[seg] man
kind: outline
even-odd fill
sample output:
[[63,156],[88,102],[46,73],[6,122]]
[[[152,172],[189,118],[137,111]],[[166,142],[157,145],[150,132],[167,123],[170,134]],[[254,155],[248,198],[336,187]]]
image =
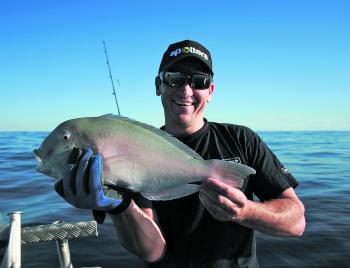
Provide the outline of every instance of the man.
[[[254,230],[277,236],[301,236],[305,228],[304,208],[293,189],[299,184],[258,136],[255,132],[243,126],[210,122],[204,118],[205,107],[211,100],[214,90],[213,75],[211,55],[205,47],[195,41],[185,40],[169,46],[163,56],[155,82],[157,95],[161,97],[165,118],[164,130],[173,135],[196,151],[205,159],[224,159],[241,163],[253,167],[256,171],[256,175],[251,175],[242,189],[236,189],[214,178],[208,178],[202,182],[199,193],[175,200],[151,202],[136,194],[124,193],[124,198],[122,203],[105,195],[100,184],[101,158],[92,154],[91,150],[79,150],[72,164],[68,166],[67,175],[56,184],[55,188],[73,206],[93,209],[98,217],[98,211],[106,211],[110,214],[123,246],[155,267],[258,267],[255,248]],[[81,185],[80,181],[86,176],[97,185],[90,193],[85,193],[83,189],[72,190],[71,184]],[[257,196],[261,202],[253,201],[253,194]]]

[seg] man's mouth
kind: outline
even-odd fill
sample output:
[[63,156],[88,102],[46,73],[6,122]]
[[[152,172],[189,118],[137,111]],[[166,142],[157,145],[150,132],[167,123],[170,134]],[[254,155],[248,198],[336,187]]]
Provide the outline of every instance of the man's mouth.
[[187,101],[173,100],[173,104],[174,103],[177,105],[185,107],[192,106],[195,104],[195,103],[191,101]]

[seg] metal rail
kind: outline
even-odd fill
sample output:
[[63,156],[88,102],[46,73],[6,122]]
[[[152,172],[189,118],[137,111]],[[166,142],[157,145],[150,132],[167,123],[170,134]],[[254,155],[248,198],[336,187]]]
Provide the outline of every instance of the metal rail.
[[2,263],[0,267],[3,268],[20,268],[21,266],[21,212],[13,212],[8,214],[10,223],[8,231],[9,231],[9,240],[6,252]]
[[80,222],[76,223],[56,222],[46,225],[40,225],[22,228],[21,227],[21,212],[14,212],[9,214],[10,225],[8,227],[4,226],[0,226],[0,236],[1,240],[9,240],[6,252],[0,268],[17,268],[21,267],[21,244],[41,242],[56,241],[57,249],[61,268],[72,268],[73,266],[71,260],[68,240],[73,238],[98,236],[97,227],[97,223],[94,221]]

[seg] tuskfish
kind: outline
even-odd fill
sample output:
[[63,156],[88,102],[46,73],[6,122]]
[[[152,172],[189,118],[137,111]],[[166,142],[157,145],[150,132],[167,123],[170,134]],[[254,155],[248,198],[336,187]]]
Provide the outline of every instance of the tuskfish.
[[102,155],[103,167],[103,185],[109,189],[118,188],[126,189],[135,192],[139,192],[146,198],[150,200],[171,200],[193,194],[199,190],[199,183],[204,179],[210,177],[219,179],[239,189],[250,174],[255,174],[255,170],[247,166],[222,160],[203,160],[200,155],[171,135],[157,128],[125,117],[106,115],[108,116],[79,118],[66,121],[55,128],[45,139],[39,148],[34,150],[33,154],[39,162],[37,169],[40,173],[59,179],[63,177],[64,170],[73,148],[85,148],[90,147],[94,153]]

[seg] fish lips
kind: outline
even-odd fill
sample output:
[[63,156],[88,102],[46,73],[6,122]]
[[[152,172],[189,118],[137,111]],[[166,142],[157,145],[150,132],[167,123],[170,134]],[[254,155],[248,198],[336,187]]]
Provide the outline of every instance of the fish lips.
[[40,163],[42,162],[42,160],[40,156],[39,151],[38,149],[34,149],[33,152],[32,152],[36,160]]
[[35,158],[38,162],[38,166],[36,168],[37,171],[45,175],[50,176],[51,176],[51,171],[46,167],[45,167],[42,159],[40,155],[40,153],[38,149],[34,149],[33,152],[32,152]]

